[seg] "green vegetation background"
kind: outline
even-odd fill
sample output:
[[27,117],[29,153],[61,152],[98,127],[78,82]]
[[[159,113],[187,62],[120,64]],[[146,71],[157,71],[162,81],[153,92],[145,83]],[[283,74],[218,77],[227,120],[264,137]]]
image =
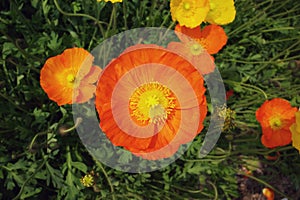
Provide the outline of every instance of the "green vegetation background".
[[[5,0],[0,2],[0,43],[1,47],[0,98],[0,199],[157,199],[238,199],[243,197],[237,182],[244,172],[240,168],[245,167],[254,173],[248,177],[257,184],[257,192],[261,193],[261,188],[268,187],[275,189],[276,198],[288,197],[292,199],[299,197],[300,165],[299,153],[290,146],[268,150],[260,144],[261,130],[255,118],[255,110],[268,98],[282,97],[290,101],[293,106],[300,106],[300,67],[295,60],[300,60],[300,2],[293,0],[235,0],[237,15],[234,22],[224,27],[229,39],[227,45],[215,57],[215,61],[222,75],[226,88],[234,90],[234,95],[228,100],[228,107],[235,111],[234,128],[223,133],[213,152],[203,159],[196,158],[203,138],[203,134],[198,136],[183,157],[162,170],[144,174],[129,174],[114,170],[93,160],[82,144],[76,132],[72,131],[63,136],[58,133],[59,126],[72,127],[73,121],[70,106],[59,107],[53,102],[49,100],[39,85],[39,73],[46,59],[61,53],[64,49],[77,46],[90,50],[106,38],[122,31],[139,27],[165,27],[174,28],[169,11],[169,1],[165,0],[126,0],[122,3],[112,4],[98,3],[94,0],[67,0],[63,1],[41,0]],[[92,188],[86,188],[80,182],[80,178],[91,171],[95,172],[96,185]],[[275,161],[268,160],[264,157],[277,151],[281,152],[280,157]],[[282,176],[288,180],[288,185],[281,185]],[[130,162],[131,158],[126,156],[123,161]],[[256,174],[260,170],[264,172]]]

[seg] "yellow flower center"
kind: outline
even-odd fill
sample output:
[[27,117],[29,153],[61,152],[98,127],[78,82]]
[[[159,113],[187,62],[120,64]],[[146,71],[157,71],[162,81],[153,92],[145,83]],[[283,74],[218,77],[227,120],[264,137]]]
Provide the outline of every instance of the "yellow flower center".
[[68,74],[67,77],[67,81],[70,83],[74,83],[75,79],[75,76],[72,74]]
[[195,41],[192,45],[191,43],[190,50],[192,55],[200,55],[203,51],[204,49],[200,43],[196,42]]
[[269,122],[272,129],[280,129],[282,126],[282,122],[280,118],[278,117],[273,117],[275,118],[271,118]]
[[163,85],[157,82],[151,82],[144,84],[139,87],[134,91],[129,100],[129,109],[131,118],[137,123],[141,125],[146,125],[149,123],[157,124],[162,123],[169,118],[174,111],[175,106],[176,102],[176,98],[174,94],[170,89]]
[[191,6],[190,3],[186,2],[183,3],[183,7],[185,10],[189,10]]

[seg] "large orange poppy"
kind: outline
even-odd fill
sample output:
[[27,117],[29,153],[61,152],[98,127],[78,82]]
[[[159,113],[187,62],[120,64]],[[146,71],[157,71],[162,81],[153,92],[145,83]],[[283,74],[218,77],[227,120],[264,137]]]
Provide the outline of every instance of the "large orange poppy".
[[[180,26],[179,23],[175,28],[175,32],[181,41],[182,42],[171,42],[168,46],[168,48],[177,51],[181,54],[185,56],[197,67],[198,67],[202,74],[207,74],[213,71],[215,67],[212,61],[208,60],[204,66],[203,58],[210,58],[205,55],[206,52],[210,54],[215,54],[221,50],[223,46],[227,43],[227,37],[225,32],[221,26],[215,25],[211,25],[205,26],[203,30],[198,26],[194,28],[188,28],[184,26]],[[212,60],[214,60],[212,56]]]
[[288,100],[278,98],[273,98],[275,99],[265,101],[262,105],[256,112],[256,119],[260,122],[262,129],[263,134],[261,138],[262,144],[267,147],[270,148],[287,145],[287,144],[291,143],[291,132],[289,128],[295,121],[295,113],[297,110],[297,108],[291,106]]
[[87,101],[92,98],[97,86],[93,85],[96,82],[101,71],[101,68],[92,65],[94,58],[90,53],[82,48],[78,48],[74,47],[76,48],[67,49],[61,54],[50,58],[46,60],[46,62],[41,70],[40,78],[40,82],[41,86],[51,100],[55,101],[59,106],[67,104],[78,103],[82,103]]
[[203,128],[203,121],[207,113],[204,83],[203,77],[188,61],[177,55],[161,47],[154,45],[137,45],[127,49],[117,58],[112,61],[103,71],[99,79],[96,92],[96,108],[98,112],[100,120],[100,127],[112,143],[116,146],[120,146],[143,158],[155,160],[170,157],[177,151],[181,144],[189,143]]

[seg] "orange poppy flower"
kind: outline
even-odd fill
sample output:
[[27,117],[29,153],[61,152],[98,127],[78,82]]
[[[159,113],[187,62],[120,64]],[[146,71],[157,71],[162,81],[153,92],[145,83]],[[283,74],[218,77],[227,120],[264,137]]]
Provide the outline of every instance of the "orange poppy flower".
[[[220,51],[227,42],[227,36],[223,28],[217,25],[210,25],[206,26],[202,31],[200,26],[191,29],[184,26],[180,26],[179,23],[175,28],[175,32],[181,41],[182,42],[173,42],[169,43],[168,48],[169,49],[173,50],[178,52],[184,56],[194,64],[199,69],[202,74],[207,74],[213,71],[215,67],[213,63],[214,58],[212,57],[204,63],[204,58],[210,58],[204,54],[210,53],[208,54],[214,54]],[[201,60],[203,62],[198,62]]]
[[156,45],[137,45],[127,49],[117,58],[111,61],[103,71],[99,79],[96,92],[96,107],[100,120],[100,126],[102,130],[114,145],[123,147],[136,155],[146,159],[155,160],[169,157],[175,154],[180,145],[191,141],[203,128],[203,121],[207,112],[204,83],[203,77],[189,62],[176,54]]
[[59,106],[67,104],[78,103],[82,103],[87,101],[94,96],[93,94],[97,86],[93,85],[96,82],[101,71],[101,68],[93,66],[92,65],[94,58],[90,53],[82,48],[78,48],[74,47],[76,48],[67,49],[61,54],[50,58],[46,60],[46,62],[41,70],[40,78],[40,82],[41,86],[51,100],[55,101]]
[[275,197],[274,192],[272,189],[268,188],[263,188],[262,193],[263,191],[263,194],[266,198],[268,200],[274,200]]
[[274,99],[265,101],[262,105],[256,112],[256,119],[260,122],[262,129],[263,134],[261,140],[263,145],[269,148],[273,148],[279,146],[283,146],[289,144],[291,141],[291,133],[289,128],[295,121],[295,113],[297,110],[297,108],[291,106],[288,101],[280,98],[276,98]]
[[226,91],[226,100],[229,100],[231,96],[235,95],[234,94],[234,92],[231,88],[231,90]]

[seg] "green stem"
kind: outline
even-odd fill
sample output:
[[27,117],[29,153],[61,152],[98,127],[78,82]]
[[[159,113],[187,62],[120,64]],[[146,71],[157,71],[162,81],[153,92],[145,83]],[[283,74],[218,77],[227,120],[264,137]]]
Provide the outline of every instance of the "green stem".
[[[14,41],[16,40],[13,39],[6,33],[2,30],[0,28],[0,33],[4,35],[10,42],[11,40],[11,43],[15,45],[15,46],[25,58],[31,58],[35,60],[36,61],[41,62],[42,60],[42,59],[28,53],[23,49],[19,46],[18,42],[17,41],[19,40]],[[37,70],[33,68],[36,72]]]
[[100,168],[104,175],[109,185],[111,191],[112,199],[115,200],[116,200],[114,192],[114,189],[110,179],[106,171],[103,166],[99,161],[95,160],[96,163],[99,168]]
[[[166,17],[165,15],[165,18],[161,25],[159,26],[162,27],[163,27],[166,22],[169,21],[169,18],[171,14],[170,11]],[[174,25],[172,22],[171,24],[168,28],[168,29],[172,28],[173,24]]]
[[[93,37],[92,35],[91,40],[88,47],[88,49],[90,52],[94,41],[94,39],[97,33],[97,28],[96,26],[93,33]],[[100,15],[102,8],[99,8],[99,4],[97,4],[97,14],[96,15],[98,20],[100,17]]]
[[[299,10],[298,6],[300,5],[298,4],[299,5],[294,7],[294,8],[289,10],[285,12],[278,12],[280,13],[274,12],[277,13],[271,16],[268,17],[270,18],[274,18],[284,16],[289,13],[297,12]],[[298,15],[292,15],[294,16],[290,16],[294,18],[300,16]],[[287,19],[285,18],[279,18],[282,20],[283,19]]]
[[[287,51],[288,52],[291,51],[289,50],[294,48],[294,47],[299,45],[300,41],[296,42],[288,47],[289,48],[284,49],[281,53],[279,53],[269,61],[273,61],[273,62],[279,58],[281,56],[285,55]],[[254,74],[257,74],[268,66],[269,65],[265,64],[264,65],[255,71]],[[287,61],[292,58],[288,58],[290,59],[286,59],[285,61]]]
[[79,13],[73,14],[75,13],[69,13],[62,10],[57,1],[58,0],[54,0],[54,3],[58,11],[64,15],[72,17],[85,17],[92,20],[97,24],[102,35],[103,37],[105,34],[105,32],[102,26],[102,24],[108,24],[105,22],[99,21],[99,20],[92,16],[85,14]]
[[268,150],[263,149],[257,150],[258,149],[251,150],[247,150],[243,149],[245,150],[235,151],[230,154],[232,155],[238,154],[242,153],[245,153],[258,154],[266,156],[274,152],[283,151],[294,149],[294,147],[292,146],[286,146],[284,147],[280,147],[272,149],[266,149]]
[[238,125],[247,126],[248,127],[257,128],[258,126],[258,124],[256,124],[246,123],[241,121],[235,120],[235,123]]
[[223,79],[224,83],[231,84],[234,86],[235,85],[243,86],[244,88],[252,91],[256,91],[258,94],[259,92],[263,94],[265,99],[268,99],[267,94],[261,89],[255,86],[249,84],[236,82],[234,81],[228,80],[224,80]]
[[122,4],[123,10],[123,14],[124,24],[125,30],[128,30],[127,19],[127,11],[126,2],[128,1],[124,1]]
[[[156,13],[154,12],[158,10],[156,10],[157,0],[151,0],[151,5],[149,11],[151,13]],[[156,17],[154,14],[153,16],[149,17],[149,21],[148,19],[146,26],[148,27],[152,27],[155,26],[155,20],[152,19]]]
[[211,181],[207,181],[208,185],[209,184],[213,187],[215,194],[215,196],[214,200],[217,200],[218,198],[218,192],[216,187],[215,184],[214,185]]
[[165,193],[164,198],[166,198],[170,199],[170,197],[167,197],[166,194],[170,194],[169,195],[177,198],[178,199],[182,198],[182,196],[175,193],[176,192],[171,192],[164,190],[161,188],[153,185],[150,185],[146,187],[150,187],[155,190],[160,191],[160,193]]
[[[275,192],[289,199],[292,199],[287,196],[287,195],[276,189],[271,185],[264,181],[258,178],[253,176],[246,173],[241,173],[241,175],[243,175],[254,180],[267,187],[271,189]],[[239,171],[238,173],[240,173]]]
[[49,131],[42,131],[44,132],[40,132],[35,135],[30,144],[28,148],[29,148],[30,151],[32,149],[34,144],[36,140],[39,136],[45,135],[49,133]]
[[79,126],[83,119],[80,117],[78,117],[75,122],[74,126],[73,126],[68,129],[63,130],[63,129],[59,131],[61,134],[65,134],[75,129]]
[[[123,194],[115,195],[115,196],[120,198],[118,199],[125,199],[125,197],[128,197],[126,199],[132,199],[139,200],[143,200],[143,197],[140,196],[136,194],[132,193],[128,193],[127,194]],[[101,197],[100,199],[102,199]]]
[[162,37],[160,38],[159,39],[158,43],[159,43],[164,40],[164,39],[167,35],[168,33],[171,29],[176,23],[177,22],[172,22],[166,30]]
[[264,44],[279,43],[280,43],[293,40],[297,40],[300,38],[298,37],[292,37],[290,38],[281,39],[270,41],[266,41]]
[[4,98],[6,100],[12,104],[18,109],[21,111],[25,112],[23,113],[28,113],[28,111],[15,104],[15,102],[9,98],[4,95],[5,94],[0,93],[0,97]]
[[[207,196],[211,197],[209,196],[212,196],[206,193],[201,190],[195,190],[185,189],[185,188],[172,185],[169,183],[167,184],[170,184],[171,187],[181,191],[187,192],[192,194],[196,194],[200,193],[206,196]],[[153,180],[153,182],[159,183],[163,185],[164,185],[167,183],[165,182]]]
[[107,28],[105,36],[106,39],[108,37],[109,31],[113,25],[113,31],[116,27],[115,28],[116,24],[116,6],[114,3],[113,6],[109,22]]
[[47,159],[44,159],[42,163],[34,172],[31,176],[26,179],[24,183],[23,183],[19,192],[13,199],[14,200],[15,200],[19,199],[22,194],[27,183],[35,176],[37,172],[39,172],[46,163]]
[[72,159],[70,150],[70,146],[68,144],[66,147],[66,154],[67,166],[68,170],[70,170],[71,172],[72,168]]
[[[245,23],[232,31],[233,32],[228,33],[228,37],[229,37],[234,34],[237,34],[248,28],[248,27],[253,25],[257,23],[259,22],[257,21],[259,21],[265,17],[265,11],[271,7],[272,7],[273,3],[273,0],[271,0],[269,5],[266,7],[265,8],[265,9],[260,12],[250,20],[249,19],[248,23]],[[268,1],[264,1],[260,4],[258,4],[256,9],[261,6],[265,4],[266,3],[268,3]]]

